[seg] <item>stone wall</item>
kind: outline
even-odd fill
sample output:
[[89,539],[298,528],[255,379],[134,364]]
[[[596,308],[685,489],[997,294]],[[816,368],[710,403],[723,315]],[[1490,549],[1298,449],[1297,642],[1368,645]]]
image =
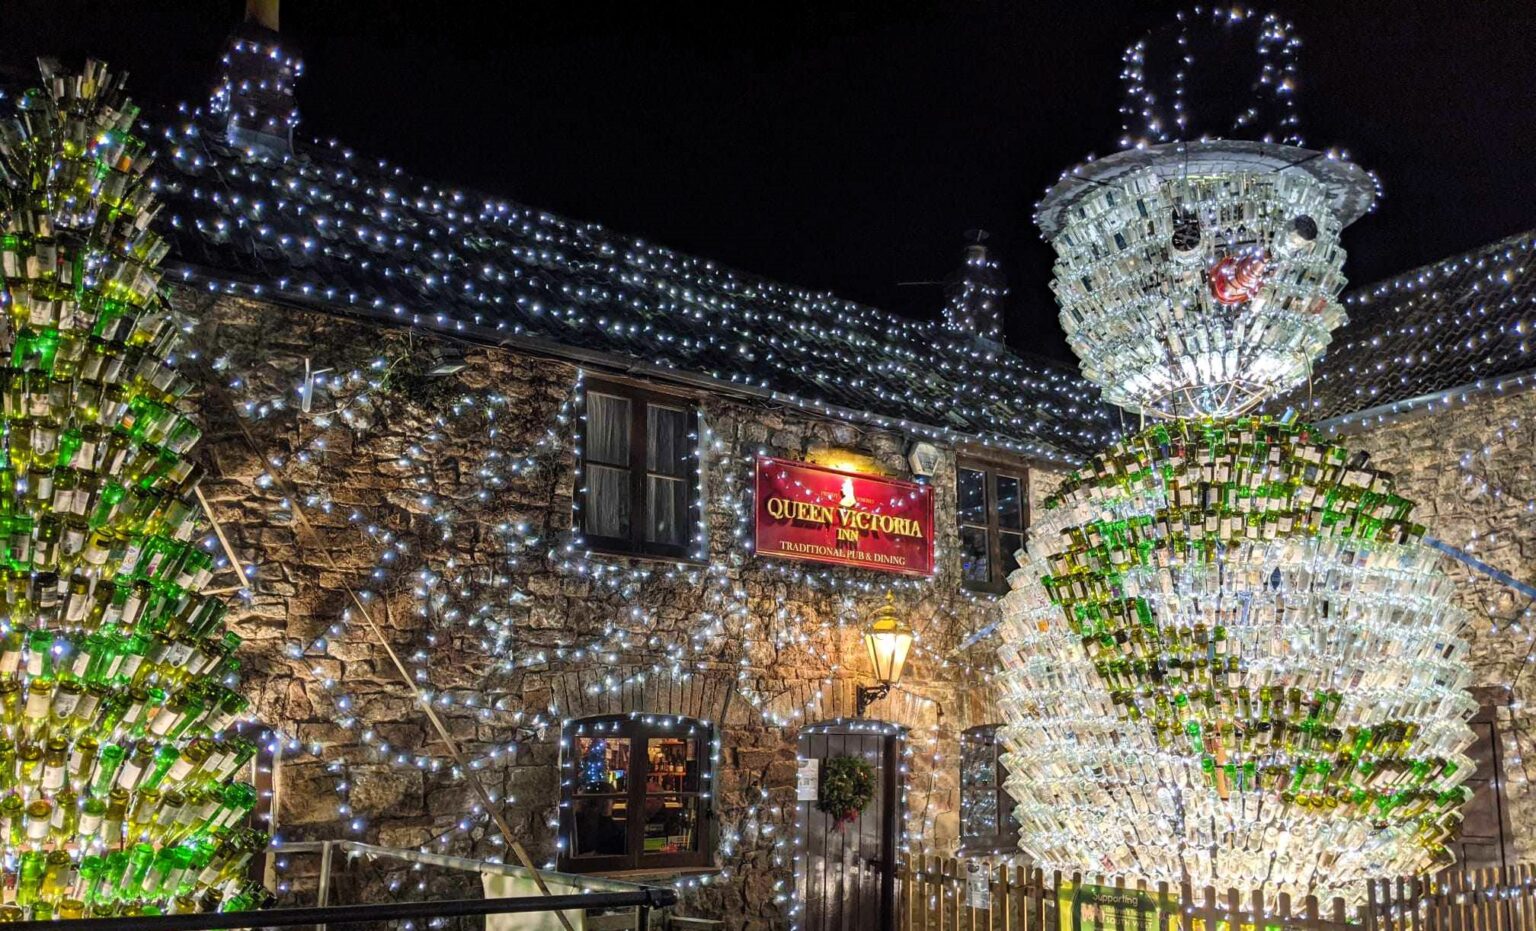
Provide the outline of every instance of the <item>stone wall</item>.
[[[407,686],[387,644],[460,745],[514,836],[540,865],[555,857],[559,721],[617,710],[685,714],[719,722],[720,754],[715,780],[722,876],[689,891],[682,911],[726,918],[731,928],[781,926],[793,823],[796,731],[803,722],[852,714],[852,685],[867,671],[858,626],[890,588],[920,637],[901,688],[870,713],[910,728],[909,820],[916,847],[950,848],[956,831],[958,732],[987,720],[972,672],[946,658],[961,637],[989,621],[991,599],[962,591],[955,547],[954,453],[948,449],[935,476],[939,573],[920,584],[858,569],[815,571],[751,556],[745,511],[752,456],[760,452],[796,460],[827,446],[870,456],[892,475],[906,477],[905,436],[715,394],[700,398],[707,566],[582,557],[570,544],[579,372],[569,364],[498,349],[469,348],[464,370],[445,378],[427,375],[433,341],[419,334],[314,313],[188,291],[177,302],[196,319],[190,364],[209,388],[196,403],[207,428],[205,493],[238,555],[255,569],[252,596],[235,608],[249,691],[261,720],[303,746],[285,753],[279,771],[276,822],[285,840],[337,837],[513,860]],[[308,414],[299,410],[305,361],[343,385],[315,390]],[[303,888],[314,868],[290,856],[284,878]],[[472,606],[488,602],[495,617],[475,619]],[[486,648],[499,637],[511,637],[515,650]]]
[[[277,819],[284,838],[350,837],[384,844],[511,859],[379,640],[387,641],[469,757],[517,841],[542,865],[554,857],[559,720],[632,709],[688,715],[719,721],[717,802],[721,875],[687,891],[682,912],[726,918],[732,928],[782,927],[792,834],[795,740],[799,724],[851,713],[852,689],[865,667],[858,623],[891,588],[922,638],[902,688],[873,712],[911,729],[910,822],[918,847],[951,848],[956,831],[956,740],[960,730],[997,718],[982,672],[991,667],[988,643],[951,655],[964,635],[990,621],[990,601],[961,590],[954,541],[954,450],[947,450],[935,477],[940,572],[917,586],[874,573],[838,569],[812,573],[749,555],[746,512],[751,457],[760,452],[796,459],[828,447],[868,455],[893,475],[905,477],[905,436],[712,394],[700,398],[707,566],[581,558],[570,550],[578,370],[568,364],[498,349],[469,349],[464,370],[448,377],[428,377],[431,338],[316,313],[188,292],[177,302],[197,319],[190,365],[210,389],[195,402],[207,427],[205,491],[238,553],[257,570],[251,597],[236,607],[249,690],[262,720],[302,744],[279,768]],[[1536,394],[1478,400],[1453,411],[1374,429],[1346,441],[1392,472],[1433,534],[1522,579],[1536,578],[1536,532],[1527,503],[1536,498]],[[1536,806],[1524,781],[1523,744],[1533,677],[1521,675],[1531,643],[1526,602],[1508,589],[1448,560],[1474,621],[1472,655],[1480,685],[1517,684],[1502,723],[1514,836],[1527,857]],[[452,614],[484,600],[489,590],[524,662],[509,669],[485,645],[486,631]],[[359,373],[337,392],[319,392],[306,415],[294,393],[308,357],[311,368]],[[1061,476],[1033,470],[1029,498],[1035,508]],[[527,466],[487,483],[490,452]],[[379,895],[377,875],[360,874],[338,894]],[[291,857],[287,876],[302,888],[313,866]],[[487,398],[496,398],[494,434],[484,417]],[[447,540],[437,514],[458,513]]]

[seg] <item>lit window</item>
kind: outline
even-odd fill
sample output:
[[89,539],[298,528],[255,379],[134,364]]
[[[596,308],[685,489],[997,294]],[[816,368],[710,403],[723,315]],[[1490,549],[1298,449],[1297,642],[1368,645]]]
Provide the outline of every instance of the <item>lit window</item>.
[[708,724],[691,719],[645,715],[594,717],[568,723],[562,741],[561,831],[563,839],[559,869],[577,872],[707,866],[711,863],[713,730]]
[[688,559],[698,520],[699,477],[696,411],[685,399],[622,385],[591,382],[585,394],[582,475],[577,500],[580,528],[587,543],[596,550]]

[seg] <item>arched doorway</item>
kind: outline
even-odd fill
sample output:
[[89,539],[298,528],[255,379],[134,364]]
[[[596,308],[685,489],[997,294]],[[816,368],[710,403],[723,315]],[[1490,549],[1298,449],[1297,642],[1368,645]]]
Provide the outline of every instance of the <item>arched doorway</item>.
[[[803,727],[797,743],[802,776],[797,791],[797,826],[801,857],[797,882],[804,913],[800,926],[805,931],[893,931],[897,921],[896,872],[905,793],[900,769],[906,728],[881,721],[837,719]],[[818,810],[819,774],[829,759],[850,755],[867,761],[874,773],[874,793],[858,817],[840,824],[837,816]]]

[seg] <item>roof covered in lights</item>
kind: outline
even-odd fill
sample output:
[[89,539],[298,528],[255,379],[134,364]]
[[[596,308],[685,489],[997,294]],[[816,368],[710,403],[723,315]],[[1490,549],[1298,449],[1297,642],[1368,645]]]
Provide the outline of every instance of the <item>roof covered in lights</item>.
[[604,228],[469,191],[441,187],[333,144],[302,147],[292,155],[270,148],[233,148],[194,121],[155,129],[163,148],[157,165],[167,229],[176,250],[167,266],[188,281],[229,293],[346,310],[493,341],[528,338],[649,363],[772,394],[781,400],[920,434],[965,436],[1046,460],[1072,460],[1104,443],[1120,419],[1073,370],[1016,355],[998,344],[946,334],[938,322],[922,322],[766,279]]
[[1530,376],[1536,365],[1536,229],[1348,293],[1343,300],[1351,321],[1335,334],[1334,341],[1315,369],[1310,391],[1304,386],[1285,399],[1311,421],[1337,421],[1340,425],[1398,416],[1444,404],[1452,393],[1510,389],[1536,383]]

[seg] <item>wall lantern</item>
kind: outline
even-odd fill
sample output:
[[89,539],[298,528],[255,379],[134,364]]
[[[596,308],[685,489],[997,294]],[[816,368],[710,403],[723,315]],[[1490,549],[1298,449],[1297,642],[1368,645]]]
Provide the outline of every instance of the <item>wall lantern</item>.
[[913,637],[912,631],[901,618],[891,594],[887,593],[886,600],[870,617],[863,636],[877,683],[872,686],[859,686],[857,690],[856,717],[862,717],[868,705],[884,697],[901,678]]
[[931,477],[938,467],[941,457],[940,451],[934,444],[924,441],[913,441],[908,454],[908,461],[914,476],[925,478]]

